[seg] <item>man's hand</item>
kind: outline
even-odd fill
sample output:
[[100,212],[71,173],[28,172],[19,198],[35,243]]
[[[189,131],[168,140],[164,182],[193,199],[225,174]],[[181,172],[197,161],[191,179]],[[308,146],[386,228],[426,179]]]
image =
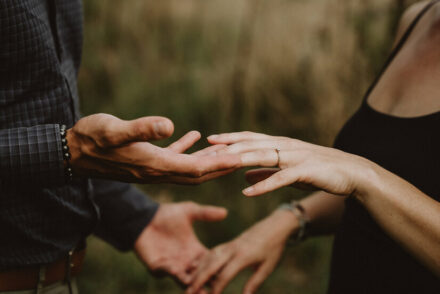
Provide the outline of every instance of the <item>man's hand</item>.
[[227,212],[224,208],[209,206],[203,206],[190,202],[172,204],[162,204],[152,221],[143,231],[135,244],[135,251],[141,260],[147,265],[149,269],[155,273],[164,272],[171,275],[176,278],[183,284],[188,284],[191,279],[191,275],[196,268],[199,260],[203,257],[207,250],[199,241],[193,230],[192,223],[195,221],[221,221],[226,217]]
[[166,148],[161,148],[150,143],[149,141],[167,138],[171,136],[174,130],[173,124],[169,119],[161,117],[145,117],[130,121],[125,121],[107,114],[95,114],[79,120],[72,128],[67,131],[67,139],[71,154],[71,163],[74,174],[81,176],[103,178],[128,182],[147,183],[159,183],[164,182],[186,184],[195,184],[230,173],[240,164],[239,155],[216,155],[215,151],[224,147],[224,145],[209,147],[201,151],[191,154],[182,154],[200,139],[200,133],[195,131],[190,132],[177,141]]

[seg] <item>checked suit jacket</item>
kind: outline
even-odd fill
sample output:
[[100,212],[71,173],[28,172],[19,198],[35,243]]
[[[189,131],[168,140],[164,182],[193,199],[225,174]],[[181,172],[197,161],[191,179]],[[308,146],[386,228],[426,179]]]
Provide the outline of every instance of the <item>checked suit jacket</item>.
[[69,183],[65,180],[60,132],[60,124],[70,127],[79,119],[79,100],[77,88],[77,77],[81,60],[83,14],[81,0],[0,0],[0,235],[0,270],[49,263],[61,258],[70,250],[81,244],[88,235],[94,232],[120,249],[130,249],[140,233],[153,217],[158,206],[138,190],[127,184],[100,180],[76,179]]

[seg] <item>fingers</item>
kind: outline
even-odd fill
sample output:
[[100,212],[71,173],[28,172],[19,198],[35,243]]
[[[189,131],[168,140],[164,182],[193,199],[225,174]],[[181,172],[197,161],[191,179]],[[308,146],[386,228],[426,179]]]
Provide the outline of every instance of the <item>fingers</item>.
[[205,221],[207,222],[220,221],[226,218],[228,212],[225,208],[221,207],[202,205],[201,205],[194,203],[188,203],[187,209],[191,219],[194,221]]
[[192,276],[190,274],[185,271],[179,271],[176,275],[176,277],[179,281],[185,285],[187,285],[191,282]]
[[202,258],[207,254],[207,250],[205,248],[200,252],[195,254],[192,261],[182,257],[184,256],[171,259],[165,259],[165,262],[160,263],[153,266],[150,265],[152,274],[156,277],[164,277],[168,275],[174,279],[179,285],[187,287],[193,279],[193,276],[196,269]]
[[216,135],[212,135],[207,138],[210,143],[213,144],[231,144],[236,143],[241,141],[254,140],[266,140],[271,138],[272,137],[264,134],[249,132],[237,132],[235,133],[227,133]]
[[198,178],[186,176],[168,176],[158,177],[156,183],[171,183],[185,185],[194,185],[203,183],[231,173],[235,171],[236,170],[234,167],[233,169],[223,170],[225,171],[214,172],[210,173]]
[[169,146],[167,148],[177,153],[182,153],[189,149],[191,147],[201,138],[201,134],[197,131],[191,131],[186,134],[181,138],[177,141],[173,143]]
[[183,269],[173,264],[171,264],[158,269],[160,270],[155,270],[155,276],[159,278],[162,273],[162,277],[164,277],[168,275],[172,278],[181,286],[187,285],[191,282],[192,278],[192,276]]
[[269,167],[277,167],[284,168],[291,167],[295,166],[309,158],[313,153],[308,152],[304,150],[291,150],[283,151],[285,150],[278,151],[274,149],[260,149],[262,150],[253,151],[240,154],[241,162],[240,167],[250,167],[254,166]]
[[198,151],[194,153],[192,153],[192,155],[197,156],[203,156],[208,155],[212,153],[216,152],[225,148],[228,145],[222,144],[216,144],[218,145],[213,145],[206,148]]
[[246,284],[243,291],[243,294],[254,294],[265,280],[273,271],[276,265],[276,262],[270,261],[267,262],[262,264],[257,270],[251,277]]
[[170,152],[168,153],[161,153],[157,159],[160,161],[164,171],[172,173],[175,175],[185,175],[199,178],[209,173],[216,172],[238,167],[240,164],[240,156],[235,154],[227,155],[198,156],[183,154],[177,154]]
[[291,168],[285,169],[278,172],[274,174],[265,180],[261,181],[254,185],[243,190],[243,194],[250,197],[255,196],[261,195],[291,184],[296,182],[298,180],[298,176],[296,173],[296,169]]
[[269,167],[273,167],[280,163],[279,161],[280,155],[275,149],[264,149],[260,150],[249,152],[244,153],[240,155],[241,163],[242,167],[256,166]]
[[277,168],[262,168],[260,169],[256,169],[247,171],[245,174],[246,180],[251,184],[255,184],[261,181],[266,179],[271,176],[275,173],[281,170]]
[[140,141],[146,141],[162,139],[171,136],[174,130],[174,126],[170,119],[162,117],[143,117],[135,120],[127,121],[116,119],[109,120],[109,123],[105,125],[105,129],[101,135],[104,137],[104,143],[108,143],[110,147],[128,144],[128,143]]
[[284,139],[272,138],[269,140],[266,139],[264,140],[242,141],[242,142],[235,143],[221,150],[221,153],[232,154],[242,153],[254,151],[264,149],[271,149],[292,150],[297,149],[304,145],[301,141],[292,139]]
[[213,249],[202,261],[197,270],[195,274],[195,278],[192,282],[190,287],[187,289],[186,294],[194,294],[216,274],[232,257],[232,251],[227,250],[227,246],[223,245]]
[[129,121],[124,121],[125,126],[124,127],[128,137],[132,139],[131,141],[142,141],[157,140],[167,138],[173,134],[174,130],[174,126],[171,120],[167,118],[161,117],[145,117]]
[[247,263],[240,259],[234,259],[234,260],[226,265],[217,276],[213,282],[212,285],[212,289],[211,294],[220,294],[237,274],[247,266]]

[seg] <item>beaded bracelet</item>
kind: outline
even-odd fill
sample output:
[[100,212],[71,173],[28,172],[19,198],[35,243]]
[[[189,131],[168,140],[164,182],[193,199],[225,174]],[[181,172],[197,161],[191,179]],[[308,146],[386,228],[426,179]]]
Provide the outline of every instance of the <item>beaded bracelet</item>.
[[66,138],[67,133],[66,130],[66,125],[61,125],[60,127],[60,131],[62,147],[63,157],[65,164],[65,172],[66,182],[70,182],[73,178],[73,174],[72,169],[70,163],[71,156],[70,151],[68,146],[68,142]]

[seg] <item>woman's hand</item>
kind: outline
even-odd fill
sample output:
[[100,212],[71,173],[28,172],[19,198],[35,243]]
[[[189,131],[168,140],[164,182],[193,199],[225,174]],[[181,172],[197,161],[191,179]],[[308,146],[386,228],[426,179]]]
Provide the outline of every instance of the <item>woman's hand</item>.
[[227,285],[239,272],[248,267],[253,267],[256,271],[247,282],[242,293],[254,293],[275,268],[284,250],[286,242],[289,236],[297,230],[299,226],[296,218],[290,211],[278,210],[271,215],[253,226],[234,240],[216,247],[207,254],[203,258],[198,265],[191,285],[186,294],[197,293],[207,282],[212,288],[211,294],[218,294],[222,292]]
[[[303,189],[309,189],[322,190],[332,194],[347,196],[355,194],[362,190],[364,184],[371,177],[375,175],[374,170],[375,164],[364,158],[335,149],[324,147],[285,137],[275,137],[262,134],[247,132],[212,135],[208,139],[211,144],[225,144],[230,146],[216,151],[217,154],[239,154],[241,158],[241,167],[252,166],[272,167],[277,166],[281,169],[272,173],[265,171],[261,172],[261,181],[243,191],[246,196],[256,196],[290,185]],[[253,177],[258,177],[259,171],[252,171]]]

